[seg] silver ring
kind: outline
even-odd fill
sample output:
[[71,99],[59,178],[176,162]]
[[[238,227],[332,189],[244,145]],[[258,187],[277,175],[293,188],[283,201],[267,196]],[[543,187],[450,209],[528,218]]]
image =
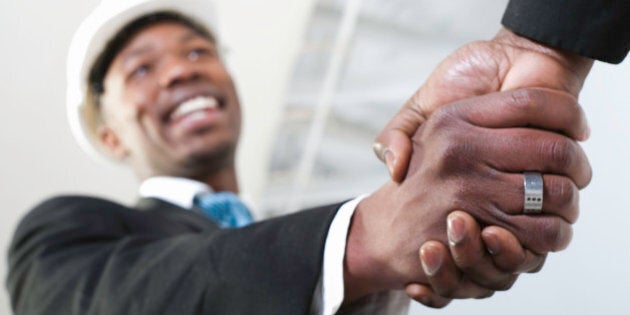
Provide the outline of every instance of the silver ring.
[[542,212],[543,202],[543,179],[541,173],[535,172],[524,172],[524,214],[538,214]]

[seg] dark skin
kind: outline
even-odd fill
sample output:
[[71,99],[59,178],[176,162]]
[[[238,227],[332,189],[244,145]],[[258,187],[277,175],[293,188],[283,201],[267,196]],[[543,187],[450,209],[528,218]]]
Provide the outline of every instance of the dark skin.
[[[348,290],[359,292],[359,296],[376,291],[403,288],[410,283],[429,283],[427,272],[418,266],[417,250],[427,241],[450,242],[456,248],[465,244],[481,249],[480,241],[464,242],[452,232],[465,230],[469,237],[478,235],[478,229],[466,226],[466,220],[454,224],[449,213],[462,208],[483,225],[499,226],[509,231],[527,248],[538,254],[564,249],[569,243],[572,233],[571,224],[577,219],[578,205],[577,198],[578,190],[590,182],[591,170],[586,157],[580,146],[571,138],[549,130],[558,130],[573,136],[583,133],[587,127],[583,112],[570,94],[545,89],[529,89],[500,93],[495,93],[456,102],[440,108],[419,128],[413,138],[413,153],[405,181],[401,183],[390,182],[359,204],[354,216],[348,241],[346,275],[360,286]],[[544,173],[545,215],[534,216],[522,215],[522,170],[538,170]],[[456,254],[453,259],[463,274],[475,269],[470,278],[477,280],[476,284],[491,290],[505,289],[515,280],[509,276],[501,278],[483,277],[483,270],[474,264],[479,259],[474,256],[463,257]],[[458,290],[439,292],[454,297],[467,297],[479,288],[461,283]],[[450,217],[451,231],[447,240],[444,222]],[[380,278],[372,277],[377,269],[384,275]],[[487,290],[479,298],[491,293]]]
[[[178,23],[158,23],[138,33],[115,58],[104,80],[105,90],[101,100],[104,124],[99,129],[100,138],[112,156],[130,164],[141,178],[159,175],[179,176],[199,180],[218,190],[238,191],[234,161],[234,155],[240,131],[240,107],[233,81],[216,52],[214,44]],[[403,229],[414,233],[415,250],[395,245],[407,237],[392,239],[388,248],[402,250],[390,258],[395,268],[382,261],[382,253],[375,253],[373,248],[367,247],[357,223],[366,218],[382,218],[383,213],[368,211],[371,200],[377,201],[378,197],[370,197],[358,210],[350,232],[346,263],[350,270],[361,270],[355,277],[346,277],[346,302],[361,296],[384,289],[400,288],[410,283],[450,287],[453,282],[448,279],[461,277],[462,272],[473,280],[488,275],[486,268],[467,267],[462,270],[441,268],[436,275],[427,277],[416,263],[412,265],[409,258],[417,255],[417,250],[424,241],[446,240],[446,214],[458,208],[442,207],[434,219],[433,228],[427,230],[420,224]],[[496,241],[503,250],[491,259],[485,256],[486,251],[481,245],[480,228],[475,221],[464,219],[463,224],[467,233],[466,241],[459,243],[453,255],[436,251],[443,262],[457,262],[477,261],[480,257],[488,264],[494,265],[501,261],[505,270],[522,270],[541,263],[528,257],[521,259],[520,243],[513,238],[501,238]],[[198,96],[217,99],[218,107],[193,118],[173,120],[169,116],[177,106],[186,100]],[[473,284],[457,284],[460,290],[456,297],[484,297],[497,288],[506,288],[495,283],[507,281],[502,278]],[[375,267],[388,266],[385,273],[379,267],[364,275],[362,268],[368,263]],[[535,247],[543,240],[527,239],[527,235],[511,230],[515,235],[523,237]],[[393,196],[396,185],[390,183],[383,187]],[[386,208],[400,207],[393,201],[379,206]],[[410,177],[417,176],[420,181],[423,173],[410,173]],[[467,214],[459,212],[460,218],[466,218]],[[434,300],[427,304],[439,306]],[[374,196],[384,196],[380,190]],[[421,216],[417,212],[413,212],[416,218]],[[560,208],[559,213],[569,213]],[[375,279],[377,285],[370,285]]]
[[[593,64],[593,60],[567,52],[556,50],[517,35],[506,29],[502,29],[492,40],[474,42],[465,45],[446,58],[436,69],[427,81],[388,124],[376,139],[375,150],[378,157],[386,163],[394,181],[401,182],[404,178],[411,154],[412,145],[410,140],[416,131],[431,115],[437,109],[447,103],[479,95],[528,87],[541,87],[570,94],[577,99],[583,83]],[[497,257],[498,252],[494,249],[494,265],[486,260],[485,267],[479,267],[481,277],[468,278],[461,274],[456,277],[444,276],[458,274],[455,264],[446,254],[449,250],[444,243],[428,242],[422,249],[420,258],[423,265],[438,261],[444,263],[434,268],[441,268],[435,277],[429,277],[433,288],[419,284],[410,284],[407,288],[408,294],[415,299],[437,307],[445,306],[451,300],[443,297],[458,297],[456,286],[471,281],[481,283],[488,278],[488,273],[507,276],[516,272],[534,272],[541,268],[545,255],[538,254],[525,247],[519,249],[515,238],[508,231],[497,226],[487,226],[480,234],[487,248],[495,247],[510,251],[514,256],[506,260],[514,262],[521,257],[523,267],[514,269],[506,266],[504,257]],[[581,133],[569,135],[574,139],[582,141],[588,138],[590,130],[586,127]],[[450,251],[456,261],[463,261],[458,256],[459,249],[450,245]],[[462,212],[461,217],[467,222],[471,222],[475,219]],[[539,260],[539,265],[532,267],[530,261]],[[508,247],[501,246],[501,243],[513,245]],[[442,297],[438,292],[447,292]]]
[[[234,160],[236,146],[240,132],[240,106],[233,81],[220,59],[214,44],[185,27],[172,23],[154,25],[151,32],[141,32],[115,57],[104,79],[105,91],[101,99],[104,124],[99,130],[100,138],[112,155],[132,165],[140,178],[161,175],[181,176],[198,180],[218,190],[238,191]],[[215,98],[219,104],[217,109],[206,111],[203,119],[174,119],[170,117],[175,108],[184,101],[197,96],[205,96]]]

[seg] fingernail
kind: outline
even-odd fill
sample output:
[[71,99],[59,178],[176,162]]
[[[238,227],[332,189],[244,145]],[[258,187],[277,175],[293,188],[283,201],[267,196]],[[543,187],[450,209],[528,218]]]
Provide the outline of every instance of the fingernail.
[[374,142],[376,143],[373,143],[372,148],[374,152],[378,159],[384,162],[383,151],[382,153],[383,148],[382,144],[378,142]]
[[385,149],[384,156],[387,167],[391,177],[392,175],[393,177],[395,162],[396,162],[396,158],[393,152],[389,149]]
[[442,264],[442,255],[433,255],[423,247],[421,250],[421,261],[422,267],[424,271],[427,276],[431,276],[435,275],[440,268]]
[[494,235],[492,235],[484,237],[484,242],[487,250],[489,254],[494,255],[495,255],[499,254],[500,250],[501,250],[500,245],[497,239]]
[[449,242],[451,246],[455,246],[463,241],[466,235],[465,227],[463,220],[459,216],[455,215],[450,215],[447,220],[447,231]]

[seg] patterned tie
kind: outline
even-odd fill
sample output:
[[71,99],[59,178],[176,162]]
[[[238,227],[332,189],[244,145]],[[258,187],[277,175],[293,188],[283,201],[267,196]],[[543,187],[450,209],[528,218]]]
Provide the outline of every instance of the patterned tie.
[[195,196],[194,200],[194,204],[200,208],[205,215],[217,223],[221,228],[236,228],[245,226],[253,222],[253,219],[246,205],[234,193],[228,192],[218,192],[214,193],[205,193]]

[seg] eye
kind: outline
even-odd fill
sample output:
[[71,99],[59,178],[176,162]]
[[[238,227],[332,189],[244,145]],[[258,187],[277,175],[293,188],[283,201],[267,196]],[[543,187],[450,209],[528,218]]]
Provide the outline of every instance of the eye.
[[151,70],[151,65],[147,63],[148,64],[142,64],[134,68],[130,74],[130,77],[133,78],[142,77],[147,75]]
[[187,54],[187,58],[192,61],[196,61],[200,59],[201,57],[206,56],[212,56],[213,54],[212,50],[203,47],[199,47],[197,48],[191,49]]

